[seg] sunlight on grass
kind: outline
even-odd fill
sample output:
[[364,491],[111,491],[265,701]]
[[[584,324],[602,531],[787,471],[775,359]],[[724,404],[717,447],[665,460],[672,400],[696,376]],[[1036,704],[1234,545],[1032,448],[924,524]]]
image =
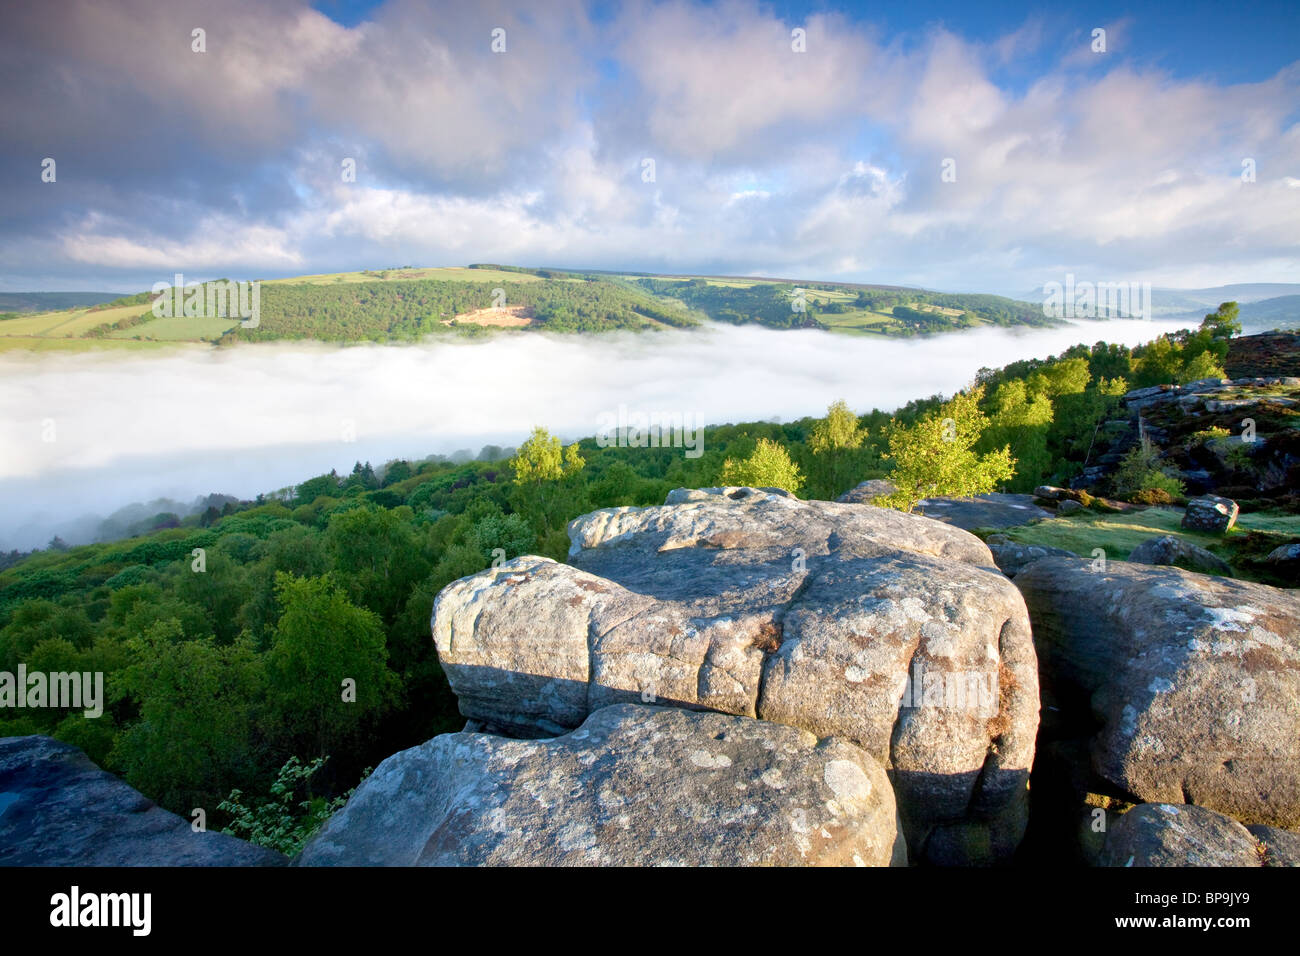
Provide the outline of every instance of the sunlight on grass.
[[1145,510],[1117,514],[1083,513],[1067,518],[1050,518],[1035,524],[1006,529],[1003,533],[1018,543],[1064,548],[1082,556],[1089,556],[1094,548],[1103,548],[1112,560],[1126,560],[1133,549],[1149,538],[1172,535],[1224,556],[1231,550],[1226,544],[1250,531],[1265,531],[1300,535],[1300,515],[1258,514],[1240,515],[1236,526],[1225,536],[1186,531],[1181,528],[1182,509],[1150,508]]

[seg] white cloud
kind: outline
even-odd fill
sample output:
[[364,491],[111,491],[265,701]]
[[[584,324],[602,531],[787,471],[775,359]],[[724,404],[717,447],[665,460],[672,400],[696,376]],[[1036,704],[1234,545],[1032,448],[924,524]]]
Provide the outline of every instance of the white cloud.
[[[112,112],[100,93],[114,82],[146,99],[163,118],[188,117],[171,142],[134,145],[170,168],[175,178],[158,183],[156,202],[136,204],[109,179],[81,195],[84,209],[53,230],[53,244],[11,235],[0,244],[0,260],[12,271],[43,269],[50,249],[65,263],[114,269],[249,268],[267,272],[374,264],[362,257],[440,263],[481,259],[855,278],[974,288],[1032,286],[1063,262],[1077,272],[1204,270],[1199,286],[1254,268],[1286,270],[1300,241],[1300,130],[1292,116],[1300,94],[1300,63],[1260,82],[1226,86],[1135,69],[1124,57],[1126,22],[1106,24],[1109,54],[1088,54],[1089,70],[1061,62],[1017,89],[1000,84],[999,68],[1045,48],[1087,49],[1087,29],[1059,38],[1037,18],[984,44],[936,27],[921,37],[880,37],[870,26],[823,14],[788,23],[752,0],[630,4],[609,22],[593,23],[576,0],[549,7],[545,18],[519,3],[437,6],[394,0],[353,30],[290,2],[265,15],[243,0],[215,11],[185,2],[151,19],[132,6],[74,5],[69,31],[40,41],[47,63],[79,91],[83,110],[57,116],[20,101],[7,133],[82,122],[113,149],[125,148],[91,108]],[[206,174],[204,149],[248,154],[233,213],[191,188]],[[209,54],[138,56],[140,49],[163,55],[197,18],[208,24]],[[78,191],[95,165],[60,165],[60,190]],[[338,165],[345,155],[358,159],[358,182],[342,184]],[[490,30],[507,29],[508,53],[490,53]],[[1240,182],[1242,158],[1255,160],[1257,182]],[[807,30],[807,52],[792,51],[790,30]],[[956,160],[956,182],[939,178],[945,158]],[[657,163],[653,183],[640,177],[644,157]],[[616,79],[601,74],[605,56],[618,62]]]

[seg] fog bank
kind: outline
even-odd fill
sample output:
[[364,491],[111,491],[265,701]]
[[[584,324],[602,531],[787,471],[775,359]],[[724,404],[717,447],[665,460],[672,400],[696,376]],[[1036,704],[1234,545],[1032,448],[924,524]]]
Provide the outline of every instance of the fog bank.
[[710,424],[823,414],[828,403],[843,397],[855,410],[894,409],[914,398],[952,393],[970,382],[978,369],[1060,352],[1077,342],[1109,341],[1135,345],[1186,322],[1078,322],[1062,329],[980,329],[916,339],[853,337],[811,330],[775,331],[756,326],[597,336],[503,335],[484,340],[407,346],[272,344],[221,349],[190,347],[162,353],[0,354],[0,549],[42,547],[57,532],[70,542],[86,541],[84,515],[106,515],[127,503],[166,497],[187,501],[216,491],[249,499],[332,469],[348,472],[355,461],[419,458],[492,444],[517,445],[537,423],[569,440],[595,434],[599,416],[617,411],[677,413]]

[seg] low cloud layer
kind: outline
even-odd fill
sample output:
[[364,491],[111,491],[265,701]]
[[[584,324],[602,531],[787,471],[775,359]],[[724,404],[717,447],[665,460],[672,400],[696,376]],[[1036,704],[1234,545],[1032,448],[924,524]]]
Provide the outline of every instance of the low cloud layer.
[[843,397],[855,410],[893,409],[915,398],[957,391],[981,368],[1059,352],[1077,342],[1109,341],[1136,344],[1179,323],[1116,321],[1049,330],[982,329],[918,340],[833,337],[818,331],[775,331],[753,326],[593,337],[518,334],[485,342],[408,346],[264,345],[227,350],[187,349],[135,358],[87,354],[0,357],[0,549],[39,547],[88,512],[104,516],[124,504],[165,496],[184,501],[217,491],[250,498],[330,470],[349,471],[355,461],[418,458],[491,444],[516,445],[539,423],[570,440],[595,434],[602,416],[625,406],[632,412],[680,413],[710,424],[823,414],[828,403]]

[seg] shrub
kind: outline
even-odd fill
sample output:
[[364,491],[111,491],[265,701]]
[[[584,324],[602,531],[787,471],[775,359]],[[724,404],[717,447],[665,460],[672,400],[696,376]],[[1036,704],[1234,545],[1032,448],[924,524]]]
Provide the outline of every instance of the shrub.
[[722,486],[740,486],[760,488],[778,488],[797,494],[803,482],[803,477],[798,467],[791,459],[784,446],[765,438],[760,438],[753,453],[747,459],[739,460],[729,458],[724,462],[719,480]]
[[[252,806],[243,805],[244,793],[238,789],[232,790],[227,799],[219,804],[218,809],[231,815],[233,821],[222,831],[292,857],[296,855],[331,815],[342,808],[355,791],[355,787],[344,795],[328,801],[311,793],[309,780],[324,764],[327,758],[318,758],[305,765],[293,755],[281,768],[270,790],[270,797]],[[305,791],[305,798],[295,803],[294,799],[300,790]],[[362,780],[371,773],[368,769],[362,773]]]
[[1146,492],[1162,492],[1167,498],[1164,503],[1168,503],[1184,495],[1184,487],[1181,481],[1160,467],[1160,451],[1144,436],[1140,444],[1131,449],[1122,459],[1113,479],[1116,491],[1130,500],[1139,503],[1153,503],[1136,497]]
[[1154,488],[1147,488],[1130,494],[1129,499],[1133,503],[1157,506],[1174,504],[1176,500],[1174,495],[1164,489]]

